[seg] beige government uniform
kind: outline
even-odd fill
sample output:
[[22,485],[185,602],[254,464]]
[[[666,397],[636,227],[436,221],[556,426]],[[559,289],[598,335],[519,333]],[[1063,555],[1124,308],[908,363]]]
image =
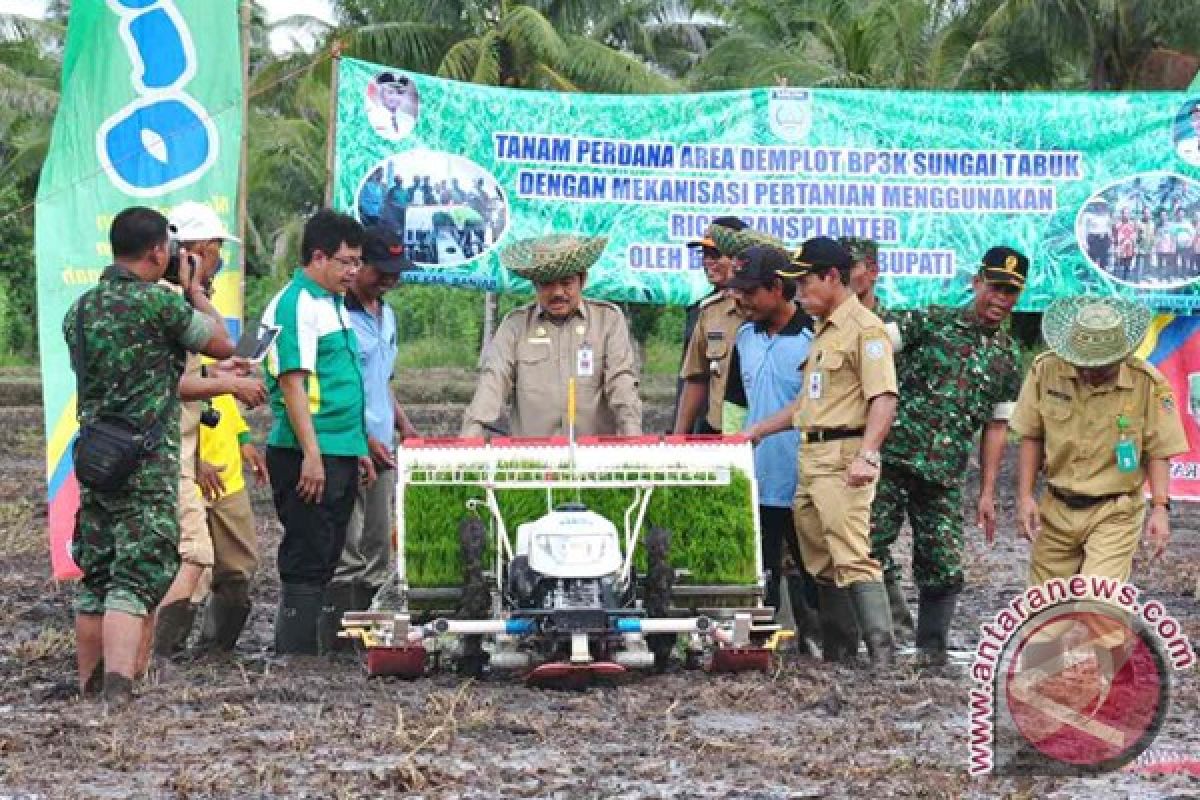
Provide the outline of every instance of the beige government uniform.
[[[196,480],[200,421],[203,401],[181,402],[180,431],[180,478],[178,515],[180,523],[179,553],[183,562],[203,567],[211,567],[214,563],[214,548],[208,524],[205,502]],[[188,353],[184,375],[199,375],[201,365],[200,356]]]
[[[1170,385],[1154,367],[1132,356],[1121,363],[1115,382],[1093,388],[1082,381],[1074,367],[1053,353],[1045,353],[1036,358],[1019,395],[1010,426],[1021,437],[1041,440],[1047,489],[1040,499],[1041,532],[1034,542],[1030,560],[1029,583],[1036,586],[1050,578],[1084,574],[1128,580],[1144,524],[1146,467],[1150,459],[1168,458],[1187,451],[1188,445]],[[1137,469],[1124,473],[1117,468],[1116,448],[1121,436],[1117,419],[1123,415],[1127,421],[1126,435],[1133,440],[1138,459]]]
[[862,435],[828,441],[806,441],[826,431],[864,429],[869,402],[877,396],[898,393],[892,346],[881,320],[851,295],[817,326],[804,371],[804,381],[792,421],[801,434],[802,442],[798,457],[798,481],[793,510],[804,565],[817,580],[843,587],[857,582],[881,580],[880,564],[870,556],[869,522],[877,481],[853,489],[846,482],[846,472],[862,447]]
[[568,380],[576,377],[576,435],[641,435],[642,412],[634,354],[626,321],[620,309],[611,303],[584,299],[577,311],[564,321],[555,322],[534,303],[515,309],[502,321],[489,347],[474,398],[464,414],[462,436],[483,436],[485,424],[493,425],[511,401],[510,434],[522,437],[566,436]]
[[692,335],[689,341],[680,375],[685,380],[707,379],[708,388],[707,407],[705,419],[712,430],[719,432],[722,428],[722,413],[729,366],[738,328],[745,320],[739,311],[733,297],[718,293],[701,302],[701,309]]

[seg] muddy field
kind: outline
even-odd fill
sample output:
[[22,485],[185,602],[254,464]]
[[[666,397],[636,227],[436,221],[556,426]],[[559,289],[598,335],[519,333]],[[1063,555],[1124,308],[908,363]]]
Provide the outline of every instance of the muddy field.
[[[730,677],[678,671],[582,692],[531,690],[507,680],[464,681],[449,673],[413,682],[368,679],[358,664],[314,659],[277,660],[270,653],[271,621],[278,586],[273,552],[280,531],[265,493],[255,493],[264,557],[250,626],[233,661],[183,666],[151,676],[131,710],[113,714],[73,696],[72,586],[50,581],[44,542],[45,509],[40,408],[0,408],[0,798],[149,797],[535,797],[547,798],[1052,797],[1200,797],[1200,781],[1179,773],[1131,770],[1089,779],[1022,777],[971,779],[966,773],[967,694],[971,684],[962,667],[925,675],[906,664],[889,680],[813,662],[776,666],[770,673]],[[975,647],[973,630],[1022,588],[1027,552],[1014,536],[1010,472],[1007,468],[1002,483],[1003,523],[997,546],[989,550],[977,534],[971,544],[969,581],[953,636],[959,648]],[[1200,607],[1193,593],[1200,567],[1200,507],[1174,510],[1174,540],[1166,563],[1136,566],[1136,581],[1200,638]],[[1200,676],[1194,671],[1175,675],[1174,703],[1153,749],[1166,762],[1200,755]],[[446,410],[427,409],[430,422]]]

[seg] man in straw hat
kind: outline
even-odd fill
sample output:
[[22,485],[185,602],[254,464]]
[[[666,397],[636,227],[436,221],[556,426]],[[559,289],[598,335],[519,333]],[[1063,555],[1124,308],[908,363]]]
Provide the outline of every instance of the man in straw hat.
[[581,435],[612,434],[632,436],[641,434],[641,406],[634,355],[625,318],[617,305],[582,298],[588,269],[600,258],[608,238],[555,234],[516,242],[500,253],[504,267],[534,283],[537,300],[513,311],[502,321],[487,352],[476,392],[463,417],[462,436],[480,436],[493,427],[511,400],[511,434],[536,438],[567,433],[568,381],[576,379],[576,432]]
[[[1018,519],[1021,535],[1033,543],[1029,574],[1030,585],[1038,585],[1051,578],[1087,574],[1128,580],[1147,511],[1142,489],[1148,478],[1151,497],[1146,539],[1154,557],[1162,556],[1169,538],[1169,458],[1187,452],[1188,445],[1170,385],[1154,367],[1131,355],[1143,339],[1153,314],[1146,308],[1119,298],[1078,296],[1059,299],[1045,311],[1042,333],[1051,351],[1037,357],[1022,387],[1011,422],[1012,429],[1021,436],[1017,477]],[[1046,490],[1039,503],[1033,494],[1038,470],[1045,470]]]
[[733,254],[723,251],[716,240],[723,232],[743,230],[746,226],[739,218],[730,216],[715,218],[701,239],[688,242],[688,248],[701,250],[705,274],[715,290],[708,297],[688,309],[688,323],[685,327],[685,352],[680,374],[681,381],[673,430],[677,434],[702,433],[720,433],[722,426],[722,409],[729,362],[737,329],[743,319],[731,294],[726,291],[726,286],[735,269]]
[[963,308],[933,307],[927,310],[892,314],[896,325],[897,369],[901,390],[897,418],[882,449],[882,472],[872,511],[872,556],[882,563],[894,619],[905,601],[899,590],[900,569],[890,552],[907,516],[912,528],[913,576],[920,593],[916,639],[920,659],[927,664],[945,664],[948,631],[963,584],[963,482],[973,441],[980,441],[981,476],[976,518],[990,543],[994,539],[996,523],[994,488],[1006,444],[1007,426],[1020,385],[1019,352],[1015,341],[1003,328],[1025,285],[1029,260],[1012,248],[999,246],[988,249],[973,280],[974,302]]
[[879,563],[869,555],[869,517],[879,475],[881,447],[895,416],[897,388],[892,346],[881,319],[863,307],[847,284],[853,261],[847,250],[826,236],[806,241],[793,257],[790,275],[798,278],[801,303],[805,311],[819,320],[804,371],[803,388],[797,402],[746,430],[755,441],[793,426],[800,431],[799,479],[793,509],[804,562],[817,581],[824,657],[831,662],[855,659],[860,629],[874,666],[888,666],[895,657],[889,606]]

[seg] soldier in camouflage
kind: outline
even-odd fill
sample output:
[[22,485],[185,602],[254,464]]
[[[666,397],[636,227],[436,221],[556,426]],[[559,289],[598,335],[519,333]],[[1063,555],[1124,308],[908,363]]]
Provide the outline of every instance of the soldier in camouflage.
[[1029,260],[1009,247],[994,247],[987,252],[973,283],[975,302],[963,309],[933,307],[925,311],[892,314],[898,329],[897,366],[901,397],[895,424],[882,450],[883,469],[872,512],[872,554],[895,579],[899,570],[889,553],[907,515],[912,526],[914,579],[920,593],[916,637],[920,660],[930,664],[945,663],[947,632],[963,582],[962,482],[974,437],[982,428],[980,493],[976,516],[989,542],[995,538],[994,486],[1005,444],[1007,422],[1020,387],[1019,354],[1015,340],[1002,328],[1025,285]]
[[200,352],[220,359],[231,356],[234,346],[199,282],[193,280],[185,252],[179,278],[187,299],[157,285],[169,263],[168,220],[152,209],[134,207],[116,214],[109,235],[115,263],[105,270],[97,286],[84,294],[63,319],[63,332],[77,375],[79,424],[116,417],[139,431],[161,430],[156,442],[117,491],[103,491],[82,487],[71,553],[84,575],[77,602],[76,635],[80,688],[86,696],[103,689],[105,700],[112,706],[125,705],[132,697],[132,682],[141,651],[148,646],[154,612],[179,567],[177,502],[179,481],[180,413],[178,386],[187,352]]

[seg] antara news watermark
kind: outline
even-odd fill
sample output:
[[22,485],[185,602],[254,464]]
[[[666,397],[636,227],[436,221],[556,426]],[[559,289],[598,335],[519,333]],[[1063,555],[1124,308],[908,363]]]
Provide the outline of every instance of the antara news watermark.
[[1181,625],[1158,600],[1143,600],[1138,587],[1114,578],[1078,574],[1026,589],[980,627],[981,637],[971,666],[968,773],[1093,774],[1121,768],[1142,753],[1156,737],[1170,706],[1171,673],[1195,665],[1196,655]]

